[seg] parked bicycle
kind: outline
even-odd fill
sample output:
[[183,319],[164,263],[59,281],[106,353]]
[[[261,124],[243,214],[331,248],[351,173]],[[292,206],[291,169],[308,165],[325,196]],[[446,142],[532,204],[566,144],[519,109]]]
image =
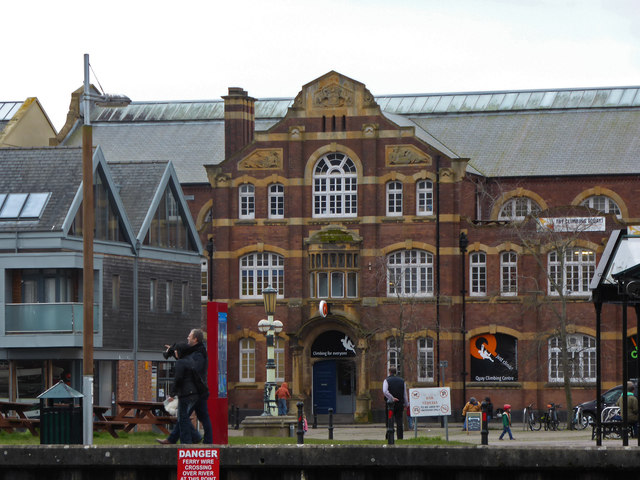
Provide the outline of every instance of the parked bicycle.
[[523,416],[523,430],[526,430],[528,428],[532,431],[536,431],[540,430],[542,426],[538,419],[538,418],[532,404],[530,404],[524,409]]
[[582,408],[583,406],[579,405],[574,408],[574,412],[571,424],[572,424],[573,428],[577,430],[582,430],[589,426],[591,422],[591,415],[583,415]]
[[545,430],[550,430],[554,431],[561,430],[561,426],[558,417],[557,410],[562,406],[558,404],[551,403],[547,404],[547,409],[545,413],[540,416],[540,421],[544,426]]

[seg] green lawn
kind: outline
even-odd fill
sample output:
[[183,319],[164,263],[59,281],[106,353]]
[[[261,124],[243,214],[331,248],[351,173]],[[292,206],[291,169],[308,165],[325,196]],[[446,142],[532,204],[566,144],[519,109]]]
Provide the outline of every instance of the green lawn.
[[[128,433],[119,432],[120,438],[114,439],[109,434],[97,431],[94,435],[94,445],[158,445],[155,439],[164,437],[162,435],[154,432]],[[283,444],[296,444],[297,438],[281,437],[229,437],[229,445]],[[27,433],[14,433],[0,432],[0,445],[35,445],[40,444],[40,438]],[[386,440],[364,440],[354,441],[319,439],[306,439],[304,444],[357,445],[386,445]],[[464,445],[460,442],[448,442],[439,437],[420,437],[403,440],[397,440],[395,444],[402,445]]]

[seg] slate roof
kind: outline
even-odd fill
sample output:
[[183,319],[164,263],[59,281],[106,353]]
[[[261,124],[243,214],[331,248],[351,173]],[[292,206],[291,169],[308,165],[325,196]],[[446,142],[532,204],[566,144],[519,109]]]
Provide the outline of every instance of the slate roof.
[[63,223],[82,180],[82,155],[81,148],[5,148],[0,150],[0,193],[41,193],[48,192],[52,193],[38,221],[25,220],[17,221],[0,221],[0,232],[16,230],[34,232],[44,231],[49,232],[61,232]]
[[[403,125],[411,124],[417,126],[416,135],[445,153],[469,159],[468,172],[491,177],[590,174],[619,174],[640,173],[640,163],[636,154],[640,145],[640,87],[627,87],[395,95],[377,96],[376,100],[386,116]],[[203,164],[218,164],[224,160],[224,104],[222,100],[185,102],[135,102],[126,107],[113,109],[95,107],[92,111],[95,144],[100,145],[109,161],[139,161],[172,160],[181,183],[208,183]],[[256,100],[256,131],[265,130],[283,118],[292,102],[292,97]],[[79,128],[64,143],[68,145],[81,145]]]

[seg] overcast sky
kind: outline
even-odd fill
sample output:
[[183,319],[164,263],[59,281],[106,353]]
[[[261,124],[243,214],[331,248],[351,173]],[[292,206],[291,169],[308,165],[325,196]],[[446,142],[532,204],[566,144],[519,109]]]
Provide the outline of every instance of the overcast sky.
[[99,2],[88,0],[23,0],[2,2],[0,101],[18,101],[37,96],[58,131],[64,123],[71,92],[83,84],[83,54],[88,52],[95,77],[106,93],[125,94],[134,100],[169,100],[220,99],[231,85],[243,88],[256,98],[295,96],[303,85],[333,69],[365,84],[374,95],[442,92],[640,85],[640,0],[333,0],[313,1],[118,0]]

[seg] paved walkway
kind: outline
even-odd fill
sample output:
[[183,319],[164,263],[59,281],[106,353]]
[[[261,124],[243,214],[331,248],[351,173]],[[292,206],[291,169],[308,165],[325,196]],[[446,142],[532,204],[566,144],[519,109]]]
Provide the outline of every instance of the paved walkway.
[[[509,440],[506,434],[504,440],[498,441],[502,430],[497,424],[489,426],[488,445],[500,447],[523,446],[596,446],[596,441],[591,439],[592,428],[576,431],[563,430],[559,431],[523,431],[522,424],[516,425],[511,429],[515,440]],[[334,425],[333,440],[385,440],[386,426],[382,424],[367,424],[365,425]],[[468,432],[462,431],[462,423],[457,423],[448,425],[448,440],[481,445],[481,432]],[[447,431],[438,424],[420,424],[417,431],[417,437],[441,437],[444,441],[447,437]],[[304,438],[323,439],[328,439],[328,425],[318,425],[317,430],[310,427]],[[622,439],[603,439],[602,446],[622,446]],[[229,436],[242,436],[242,429],[238,430],[229,429]],[[415,432],[410,430],[403,435],[405,439],[414,438]],[[629,446],[638,447],[637,439],[629,439]]]

